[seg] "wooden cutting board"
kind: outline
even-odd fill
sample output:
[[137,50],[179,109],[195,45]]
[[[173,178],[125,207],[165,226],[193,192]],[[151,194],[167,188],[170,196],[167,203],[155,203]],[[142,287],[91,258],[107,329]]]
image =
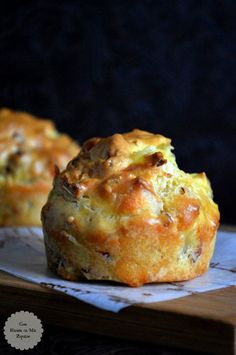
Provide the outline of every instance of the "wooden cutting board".
[[149,342],[199,351],[206,351],[217,354],[236,354],[236,287],[232,287],[200,294],[193,295],[174,300],[145,305],[140,305],[129,307],[116,314],[93,307],[66,295],[17,278],[0,271],[0,305],[1,313],[5,318],[15,311],[26,310],[34,312],[44,323],[76,329],[94,333],[139,341]]

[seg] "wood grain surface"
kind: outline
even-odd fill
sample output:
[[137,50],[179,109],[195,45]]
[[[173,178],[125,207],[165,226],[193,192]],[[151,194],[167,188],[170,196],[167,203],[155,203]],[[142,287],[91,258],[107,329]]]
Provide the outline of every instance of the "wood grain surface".
[[2,316],[8,316],[13,312],[21,310],[32,311],[46,324],[80,330],[86,332],[151,343],[218,354],[236,354],[236,287],[232,287],[177,299],[153,304],[142,304],[126,308],[117,314],[98,309],[59,292],[19,279],[4,272],[0,272],[0,303]]
[[24,310],[32,311],[40,317],[43,322],[58,326],[82,330],[88,332],[134,340],[147,342],[200,351],[207,351],[218,354],[235,354],[236,344],[235,338],[236,334],[236,288],[232,287],[202,294],[194,295],[174,300],[145,305],[133,306],[123,310],[117,314],[101,310],[60,293],[22,280],[2,272],[0,272],[0,302],[2,315],[8,315],[15,311]]

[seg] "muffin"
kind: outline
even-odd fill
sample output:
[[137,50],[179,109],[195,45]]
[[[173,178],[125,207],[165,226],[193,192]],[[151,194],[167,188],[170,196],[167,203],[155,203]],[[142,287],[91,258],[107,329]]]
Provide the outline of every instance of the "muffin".
[[219,213],[217,205],[212,201],[212,191],[205,173],[195,174],[188,174],[179,169],[172,152],[171,140],[161,135],[154,134],[137,129],[125,134],[116,134],[107,138],[92,138],[84,143],[80,153],[68,165],[65,171],[57,172],[54,181],[54,185],[47,202],[42,211],[42,220],[47,257],[49,268],[67,280],[111,280],[133,286],[156,282],[172,282],[192,279],[207,271],[213,253],[216,233],[219,221]]
[[46,202],[48,193],[51,189],[56,165],[62,169],[65,168],[67,163],[77,154],[79,149],[76,143],[71,140],[68,136],[57,132],[52,122],[48,120],[38,119],[26,113],[20,112],[15,112],[8,109],[0,109],[0,198],[1,202],[0,207],[0,226],[37,226],[41,225],[40,215],[42,207]]

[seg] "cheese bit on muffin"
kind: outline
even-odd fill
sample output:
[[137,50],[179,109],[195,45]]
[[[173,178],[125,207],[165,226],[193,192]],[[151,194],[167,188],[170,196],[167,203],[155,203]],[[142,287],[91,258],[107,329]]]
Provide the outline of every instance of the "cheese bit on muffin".
[[42,211],[42,220],[49,268],[56,272],[62,277],[69,280],[111,280],[137,287],[146,283],[180,281],[192,279],[207,271],[213,252],[219,220],[218,206],[212,201],[212,191],[205,173],[195,174],[188,174],[178,168],[172,150],[171,141],[163,136],[135,129],[127,134],[116,134],[107,138],[93,138],[86,141],[77,157],[70,161],[65,171],[58,173],[54,180],[54,186]]
[[0,197],[1,201],[0,210],[0,226],[36,226],[41,225],[40,216],[42,206],[46,202],[48,193],[52,187],[52,183],[55,173],[55,164],[61,169],[64,169],[69,161],[79,152],[79,146],[66,135],[59,133],[51,121],[37,118],[29,114],[21,112],[15,112],[8,109],[0,109]]

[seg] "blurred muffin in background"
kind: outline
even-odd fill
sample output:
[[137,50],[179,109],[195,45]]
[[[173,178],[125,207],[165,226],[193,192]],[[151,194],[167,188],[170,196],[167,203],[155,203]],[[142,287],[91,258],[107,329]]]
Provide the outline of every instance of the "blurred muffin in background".
[[5,108],[0,110],[0,198],[1,202],[0,207],[0,226],[37,226],[41,225],[40,216],[41,208],[46,201],[48,193],[52,187],[52,183],[56,165],[60,169],[64,169],[69,161],[79,152],[79,146],[70,137],[57,131],[53,123],[49,120],[39,119],[27,113],[21,112],[15,112]]

